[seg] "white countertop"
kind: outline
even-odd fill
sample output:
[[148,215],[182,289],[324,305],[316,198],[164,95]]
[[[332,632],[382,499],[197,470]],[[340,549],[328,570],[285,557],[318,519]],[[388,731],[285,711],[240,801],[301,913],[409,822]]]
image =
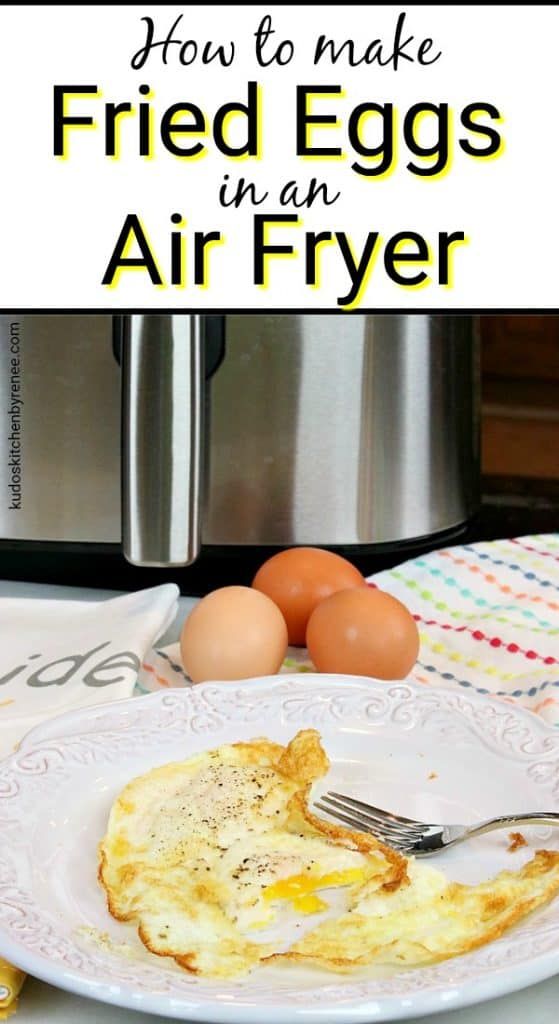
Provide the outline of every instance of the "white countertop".
[[[142,1014],[89,1000],[66,993],[34,979],[28,979],[23,990],[14,1024],[110,1024],[162,1024],[164,1018]],[[559,997],[559,974],[551,979],[513,994],[480,1005],[421,1018],[423,1022],[431,1020],[440,1024],[500,1024],[504,1021],[511,1024],[557,1024]],[[54,599],[95,600],[116,596],[116,592],[108,590],[91,590],[0,581],[0,596],[42,597]],[[162,644],[175,641],[184,618],[195,602],[192,598],[181,598],[177,618],[161,639]],[[410,1017],[410,1024],[420,1019]]]

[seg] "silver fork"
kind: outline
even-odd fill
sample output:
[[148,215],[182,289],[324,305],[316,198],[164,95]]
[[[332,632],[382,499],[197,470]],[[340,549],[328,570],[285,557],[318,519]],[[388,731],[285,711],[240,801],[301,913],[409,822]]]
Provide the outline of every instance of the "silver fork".
[[543,824],[559,826],[559,812],[539,812],[501,816],[467,826],[425,823],[383,810],[361,801],[335,792],[330,792],[316,801],[314,806],[357,830],[367,832],[403,854],[413,854],[417,856],[427,856],[473,837],[493,830],[522,825]]

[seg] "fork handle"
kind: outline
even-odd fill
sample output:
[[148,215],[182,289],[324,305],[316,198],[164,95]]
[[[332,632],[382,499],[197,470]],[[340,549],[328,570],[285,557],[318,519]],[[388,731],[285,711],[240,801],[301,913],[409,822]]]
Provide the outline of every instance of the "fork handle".
[[516,825],[530,825],[545,824],[559,826],[559,813],[549,812],[534,812],[530,814],[506,815],[484,821],[464,830],[456,826],[449,826],[450,831],[456,831],[456,835],[452,835],[452,841],[458,841],[495,830]]

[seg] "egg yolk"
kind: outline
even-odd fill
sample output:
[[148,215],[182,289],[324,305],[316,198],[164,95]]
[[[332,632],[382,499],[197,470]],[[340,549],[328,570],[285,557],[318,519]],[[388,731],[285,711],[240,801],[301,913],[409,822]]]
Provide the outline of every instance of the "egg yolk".
[[315,894],[317,890],[354,884],[364,879],[364,872],[359,867],[342,871],[335,871],[325,875],[317,876],[302,874],[294,875],[271,884],[264,891],[263,896],[266,901],[283,900],[290,902],[294,909],[304,914],[312,914],[327,909],[328,904]]

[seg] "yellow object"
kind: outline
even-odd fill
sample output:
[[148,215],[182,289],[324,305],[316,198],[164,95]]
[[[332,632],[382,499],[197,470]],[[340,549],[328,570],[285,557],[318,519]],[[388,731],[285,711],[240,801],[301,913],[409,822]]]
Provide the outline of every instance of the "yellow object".
[[306,914],[318,912],[327,909],[328,904],[314,894],[316,890],[355,884],[364,880],[365,872],[361,869],[350,869],[342,871],[334,871],[324,875],[318,876],[299,874],[277,881],[266,888],[263,893],[263,898],[268,901],[279,900],[286,900],[292,902],[294,909]]
[[23,972],[12,966],[0,957],[0,1020],[4,1020],[16,1012],[18,1001],[18,997],[23,985],[26,976]]

